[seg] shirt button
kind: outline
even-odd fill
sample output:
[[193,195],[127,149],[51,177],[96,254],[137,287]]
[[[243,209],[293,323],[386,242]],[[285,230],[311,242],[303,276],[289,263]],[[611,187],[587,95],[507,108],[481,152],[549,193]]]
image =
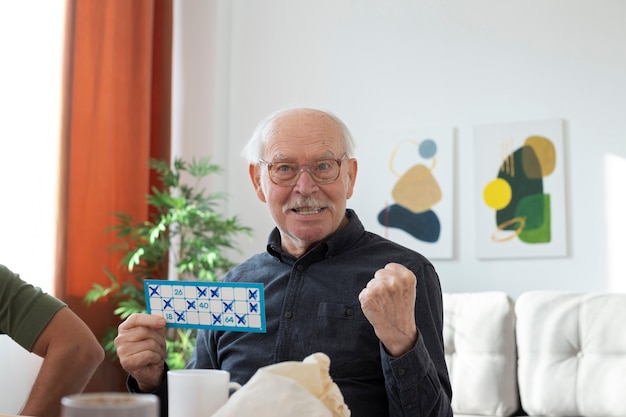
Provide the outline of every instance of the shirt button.
[[288,312],[290,311],[286,312],[285,311],[284,316],[287,320],[288,319],[292,318],[292,312]]
[[299,264],[296,266],[296,268],[298,271],[302,271],[304,267],[303,265]]
[[354,315],[354,309],[352,308],[347,308],[346,310],[346,314],[347,316],[351,316]]
[[412,410],[413,409],[413,405],[409,403],[409,404],[406,405],[406,407],[408,410]]
[[404,376],[406,374],[406,370],[403,368],[404,369],[400,369],[398,372],[398,373],[400,376]]

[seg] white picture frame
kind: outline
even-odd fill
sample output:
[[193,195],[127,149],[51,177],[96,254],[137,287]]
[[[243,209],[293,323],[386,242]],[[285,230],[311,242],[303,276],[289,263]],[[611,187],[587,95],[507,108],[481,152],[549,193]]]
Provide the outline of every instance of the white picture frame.
[[[416,128],[379,129],[371,134],[366,146],[357,146],[359,168],[354,195],[347,205],[355,209],[366,229],[416,251],[431,259],[450,259],[454,257],[454,135],[454,128]],[[380,221],[381,216],[387,220]]]
[[474,126],[476,226],[476,255],[478,259],[560,257],[567,255],[565,165],[563,120],[540,120]]

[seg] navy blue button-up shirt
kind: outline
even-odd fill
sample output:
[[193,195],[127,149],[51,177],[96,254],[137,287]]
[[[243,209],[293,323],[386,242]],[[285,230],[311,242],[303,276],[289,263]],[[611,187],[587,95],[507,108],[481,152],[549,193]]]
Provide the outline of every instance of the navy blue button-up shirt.
[[[353,417],[416,416],[451,416],[451,389],[445,361],[442,337],[443,316],[440,282],[433,265],[420,254],[366,231],[355,213],[347,209],[350,224],[297,259],[281,250],[280,236],[277,228],[271,233],[266,252],[254,256],[230,271],[223,277],[223,281],[264,283],[267,333],[252,333],[217,331],[199,331],[196,348],[188,367],[225,369],[231,373],[231,380],[245,384],[260,367],[283,361],[300,361],[312,353],[323,352],[331,358],[330,375],[341,391]],[[413,271],[417,278],[417,291],[415,313],[419,336],[413,349],[400,357],[395,358],[388,355],[361,309],[358,296],[377,270],[390,262],[400,263]]]

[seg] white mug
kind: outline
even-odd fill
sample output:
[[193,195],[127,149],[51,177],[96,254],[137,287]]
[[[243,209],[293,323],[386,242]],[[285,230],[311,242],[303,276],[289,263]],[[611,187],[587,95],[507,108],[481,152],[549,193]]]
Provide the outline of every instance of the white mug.
[[160,412],[159,401],[157,396],[150,394],[136,394],[120,392],[101,392],[97,393],[85,393],[70,395],[62,398],[61,403],[61,417],[159,417]]
[[224,370],[212,369],[181,369],[179,370],[169,370],[167,374],[168,392],[168,411],[169,417],[208,417],[219,409],[228,399],[230,389],[237,390],[242,386],[235,382],[230,382],[230,373]]

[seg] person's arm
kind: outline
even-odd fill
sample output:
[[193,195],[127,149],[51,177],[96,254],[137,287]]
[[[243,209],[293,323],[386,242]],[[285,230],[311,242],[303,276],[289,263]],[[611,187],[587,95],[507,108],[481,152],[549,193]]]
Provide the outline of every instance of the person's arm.
[[165,336],[165,320],[161,317],[155,315],[141,314],[133,314],[118,326],[118,335],[115,340],[116,349],[122,368],[128,372],[127,385],[128,391],[134,393],[150,393],[159,397],[160,403],[160,417],[168,417],[167,376],[168,367],[165,361],[167,354]]
[[417,326],[419,330],[419,337],[413,349],[398,358],[385,357],[383,352],[383,368],[386,376],[390,374],[395,375],[391,378],[386,377],[390,402],[390,416],[411,416],[452,417],[453,411],[451,406],[452,392],[445,359],[445,351],[443,343],[443,309],[441,289],[438,276],[431,264],[423,265],[423,269],[416,268],[415,272],[419,279],[415,315]]
[[51,319],[33,345],[32,351],[43,358],[42,364],[29,396],[20,414],[22,415],[55,417],[60,415],[61,398],[67,395],[82,392],[95,371],[104,358],[104,351],[96,338],[87,325],[73,312],[67,307],[62,307]]
[[440,417],[453,417],[449,385],[446,378],[442,383],[440,372],[436,367],[420,336],[414,348],[400,357],[396,358],[389,355],[381,344],[381,355],[383,370],[389,403],[389,417],[417,416]]
[[452,417],[451,392],[442,339],[443,317],[440,284],[433,267],[429,265],[417,272],[421,276],[419,285],[415,273],[400,264],[390,263],[377,272],[359,296],[364,313],[372,325],[381,343],[381,357],[389,403],[389,415],[395,417],[413,416],[436,417]]

